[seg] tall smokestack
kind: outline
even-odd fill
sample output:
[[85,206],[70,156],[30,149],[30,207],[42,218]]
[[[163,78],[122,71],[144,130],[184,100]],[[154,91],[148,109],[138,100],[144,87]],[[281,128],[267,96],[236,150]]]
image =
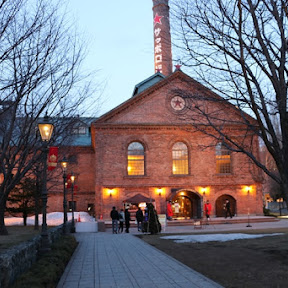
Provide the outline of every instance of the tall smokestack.
[[166,76],[170,75],[172,72],[172,64],[171,41],[170,27],[169,16],[169,6],[168,4],[169,0],[153,0],[153,8],[154,30],[154,61],[155,73],[160,72]]

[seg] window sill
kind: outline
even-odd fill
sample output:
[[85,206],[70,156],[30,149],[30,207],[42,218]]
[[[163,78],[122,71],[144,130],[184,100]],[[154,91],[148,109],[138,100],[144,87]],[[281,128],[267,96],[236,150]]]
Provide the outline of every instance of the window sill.
[[232,173],[218,173],[213,175],[215,177],[232,177],[236,176]]
[[173,174],[169,176],[175,178],[187,177],[194,176],[190,174]]
[[142,179],[146,179],[151,178],[149,176],[145,175],[127,175],[122,178],[127,179],[140,179],[138,178]]

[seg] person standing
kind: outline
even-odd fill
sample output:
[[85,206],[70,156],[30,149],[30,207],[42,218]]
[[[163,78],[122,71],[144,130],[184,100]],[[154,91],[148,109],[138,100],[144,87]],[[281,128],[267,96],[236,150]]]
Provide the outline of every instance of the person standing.
[[127,208],[126,210],[125,208],[125,228],[126,226],[125,232],[128,233],[129,233],[130,223],[131,218],[130,217],[130,213]]
[[210,202],[208,201],[210,200],[207,200],[204,206],[204,209],[207,221],[207,225],[209,225],[208,221],[209,222],[212,209],[212,206]]
[[119,225],[118,234],[120,231],[120,229],[122,234],[123,230],[123,229],[125,218],[124,210],[122,208],[119,213]]
[[230,201],[227,199],[226,199],[224,207],[225,207],[225,217],[226,219],[229,213],[230,218],[232,218],[232,215],[230,205]]
[[138,207],[138,209],[136,213],[137,226],[138,230],[138,231],[142,231],[143,214],[143,213],[140,207]]
[[168,220],[172,220],[172,218],[173,214],[171,201],[167,202],[167,218]]
[[118,228],[118,224],[119,216],[118,211],[117,211],[115,206],[113,206],[111,212],[110,211],[110,216],[112,220],[112,231],[114,235],[114,233],[117,234]]

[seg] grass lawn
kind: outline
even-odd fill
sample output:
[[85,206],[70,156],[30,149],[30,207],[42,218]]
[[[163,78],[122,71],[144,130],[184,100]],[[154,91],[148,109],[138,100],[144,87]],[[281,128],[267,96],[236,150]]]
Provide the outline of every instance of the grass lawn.
[[[139,237],[146,242],[169,255],[188,266],[222,285],[225,287],[242,288],[266,288],[281,288],[288,287],[288,229],[279,229],[251,230],[250,233],[259,234],[284,233],[284,235],[272,236],[246,240],[236,240],[224,242],[184,243],[176,243],[172,240],[161,239],[161,237],[169,234],[151,235],[140,235]],[[228,233],[247,233],[247,230],[243,231],[234,231]]]
[[40,226],[38,230],[34,230],[34,226],[6,226],[6,227],[8,231],[8,235],[0,235],[0,253],[9,248],[15,245],[17,245],[23,242],[31,239],[36,236],[40,234],[41,228]]

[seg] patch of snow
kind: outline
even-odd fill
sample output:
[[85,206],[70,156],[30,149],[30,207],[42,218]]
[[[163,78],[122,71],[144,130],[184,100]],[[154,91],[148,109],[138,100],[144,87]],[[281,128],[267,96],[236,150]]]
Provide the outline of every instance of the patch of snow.
[[170,239],[177,243],[201,243],[205,242],[218,241],[222,242],[241,239],[248,239],[259,238],[269,236],[283,235],[284,233],[263,234],[253,234],[235,233],[232,233],[228,234],[216,234],[196,235],[182,235],[164,236],[160,238],[163,239]]
[[[64,213],[62,212],[55,212],[51,213],[47,213],[47,225],[52,226],[57,226],[63,224]],[[93,217],[91,216],[86,212],[74,212],[74,217],[75,221],[78,221],[80,214],[80,221],[83,222],[93,222],[95,221]],[[23,225],[23,218],[19,217],[7,217],[3,220],[5,221],[5,225],[8,226]],[[34,225],[35,221],[35,216],[32,216],[27,218],[27,225]],[[72,213],[68,211],[67,215],[68,221],[72,220]],[[39,214],[39,225],[42,225],[42,214]]]

